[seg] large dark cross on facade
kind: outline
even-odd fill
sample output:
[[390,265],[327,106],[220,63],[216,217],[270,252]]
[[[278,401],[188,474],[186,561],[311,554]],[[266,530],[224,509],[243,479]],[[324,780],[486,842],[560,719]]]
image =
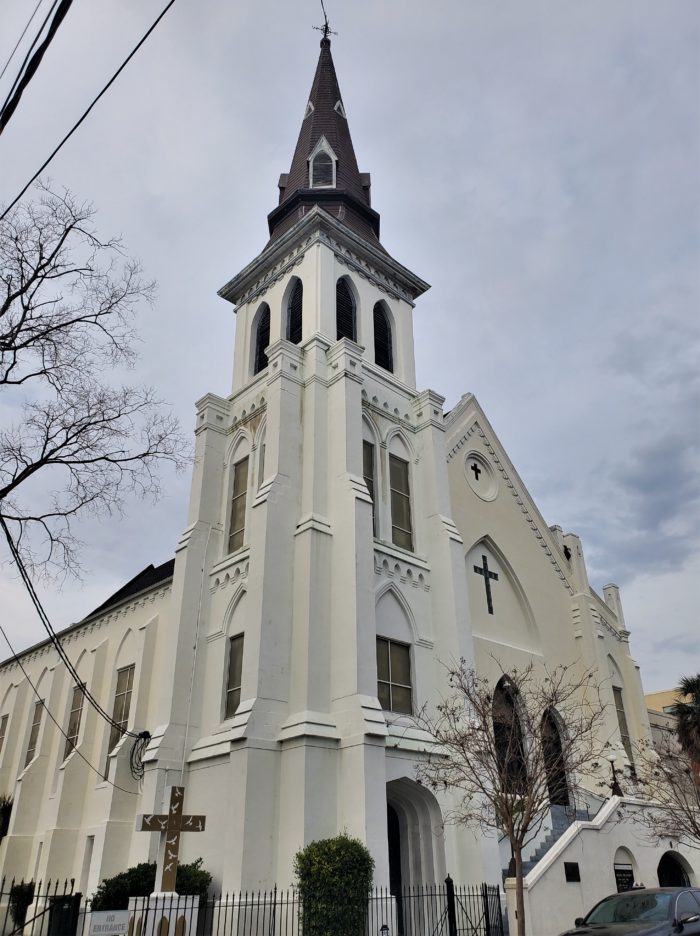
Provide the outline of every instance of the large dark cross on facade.
[[476,462],[475,460],[470,466],[471,469],[474,474],[476,482],[478,481],[482,470]]
[[206,822],[205,815],[183,815],[184,786],[171,786],[169,808],[167,815],[147,814],[137,816],[136,831],[159,832],[161,836],[156,873],[156,892],[168,893],[175,892],[177,865],[178,867],[180,836],[182,832],[204,832]]
[[491,586],[491,580],[498,581],[498,574],[489,570],[486,555],[482,555],[482,567],[474,566],[474,572],[483,576],[484,577],[487,603],[488,613],[493,615],[493,604]]

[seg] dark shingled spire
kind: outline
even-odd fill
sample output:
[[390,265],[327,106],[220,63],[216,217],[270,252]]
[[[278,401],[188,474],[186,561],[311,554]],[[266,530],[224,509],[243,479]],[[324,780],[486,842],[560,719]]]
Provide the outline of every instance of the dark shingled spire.
[[[288,230],[314,205],[318,205],[357,233],[377,244],[379,236],[379,216],[370,206],[370,174],[359,172],[330,49],[330,39],[325,35],[320,44],[321,50],[309,100],[289,172],[280,177],[280,205],[268,215],[271,242]],[[309,175],[309,159],[320,139],[324,137],[337,159],[335,187],[311,189]]]

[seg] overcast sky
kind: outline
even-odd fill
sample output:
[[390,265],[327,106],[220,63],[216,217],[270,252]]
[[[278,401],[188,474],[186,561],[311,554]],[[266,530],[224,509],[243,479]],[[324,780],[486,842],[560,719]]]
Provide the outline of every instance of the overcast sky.
[[[382,215],[382,243],[397,259],[432,284],[415,313],[418,384],[445,395],[447,410],[467,391],[475,393],[548,523],[581,535],[595,589],[612,580],[620,586],[633,649],[647,692],[666,688],[700,667],[699,407],[700,187],[700,6],[697,0],[499,0],[326,0],[334,36],[333,53],[360,169],[371,172],[373,205]],[[318,57],[319,0],[178,0],[134,60],[50,167],[51,179],[96,204],[100,233],[119,234],[160,287],[155,308],[143,307],[138,326],[143,340],[137,379],[155,386],[191,430],[195,400],[207,392],[229,394],[235,316],[215,291],[259,253],[267,240],[266,215],[276,205],[278,173],[288,170]],[[0,202],[11,201],[163,8],[165,0],[76,0],[0,143]],[[57,630],[79,619],[145,565],[168,559],[185,524],[189,477],[167,477],[167,494],[156,506],[132,504],[123,519],[82,523],[84,580],[40,589]],[[41,631],[9,566],[0,571],[1,618],[19,648],[40,639]],[[0,23],[1,68],[34,6],[29,0],[4,0]],[[0,84],[3,99],[15,67],[14,61]]]

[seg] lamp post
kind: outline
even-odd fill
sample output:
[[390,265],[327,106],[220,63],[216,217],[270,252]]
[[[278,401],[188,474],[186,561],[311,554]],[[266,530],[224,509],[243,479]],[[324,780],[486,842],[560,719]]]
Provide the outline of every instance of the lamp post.
[[617,777],[615,765],[615,754],[611,753],[608,757],[611,765],[612,777],[610,784],[611,794],[613,796],[623,797],[623,792]]

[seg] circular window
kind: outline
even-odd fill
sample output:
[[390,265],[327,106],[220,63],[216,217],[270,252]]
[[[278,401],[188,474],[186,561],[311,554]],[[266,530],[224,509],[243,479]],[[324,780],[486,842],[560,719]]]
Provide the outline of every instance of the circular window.
[[482,500],[491,501],[496,497],[498,490],[498,482],[492,467],[480,454],[471,451],[465,458],[465,474],[470,487]]

